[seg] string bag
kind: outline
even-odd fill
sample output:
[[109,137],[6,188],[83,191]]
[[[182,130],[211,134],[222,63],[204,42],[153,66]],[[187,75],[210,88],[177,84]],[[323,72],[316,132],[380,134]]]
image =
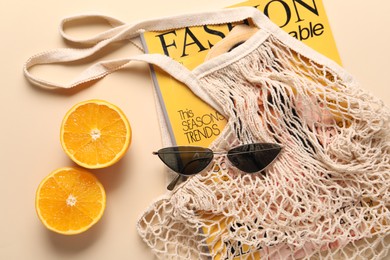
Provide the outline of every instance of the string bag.
[[[255,8],[243,7],[216,11],[182,15],[127,24],[107,16],[98,16],[113,24],[113,29],[83,41],[71,38],[62,31],[62,35],[71,41],[93,46],[82,49],[59,49],[35,55],[26,62],[24,69],[25,76],[34,84],[48,88],[71,88],[102,77],[125,66],[131,61],[144,61],[158,66],[186,85],[198,96],[226,117],[228,123],[220,135],[209,147],[214,151],[225,151],[242,144],[265,142],[282,144],[283,149],[279,157],[265,171],[255,174],[246,174],[229,165],[225,156],[215,157],[207,170],[193,176],[159,198],[141,215],[137,225],[138,232],[157,257],[163,259],[385,259],[389,249],[390,199],[389,195],[390,173],[389,108],[379,99],[360,87],[354,78],[338,65],[285,33]],[[243,43],[230,51],[209,59],[191,71],[167,56],[156,54],[140,54],[132,57],[96,63],[68,84],[62,85],[44,80],[31,74],[31,66],[48,63],[64,63],[90,57],[110,43],[137,38],[143,31],[161,31],[174,28],[240,21],[248,19],[258,30]],[[164,146],[172,145],[163,117],[160,113]],[[89,16],[78,16],[65,19],[62,24],[77,19],[91,18]]]

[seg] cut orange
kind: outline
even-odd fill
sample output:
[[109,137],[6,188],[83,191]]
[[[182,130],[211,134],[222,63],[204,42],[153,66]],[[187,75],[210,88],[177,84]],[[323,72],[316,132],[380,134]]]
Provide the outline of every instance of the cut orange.
[[87,230],[97,222],[102,217],[106,203],[106,197],[104,188],[97,178],[92,174],[83,169],[66,167],[55,170],[44,179],[43,179],[38,188],[36,194],[35,206],[39,218],[44,225],[49,229],[58,233],[67,235],[78,234]]
[[93,169],[106,167],[115,163],[121,159],[127,151],[131,141],[131,127],[124,113],[116,106],[106,101],[100,100],[88,100],[77,104],[70,109],[66,114],[63,120],[60,133],[61,143],[63,148],[66,153],[75,163],[86,168]]

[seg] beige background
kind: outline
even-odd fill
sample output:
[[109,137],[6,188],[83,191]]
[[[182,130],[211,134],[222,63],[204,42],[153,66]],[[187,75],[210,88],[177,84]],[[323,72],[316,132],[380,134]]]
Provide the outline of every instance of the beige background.
[[[207,0],[188,1],[176,0],[154,1],[149,0],[135,1],[95,0],[73,1],[54,1],[44,0],[26,1],[17,0],[8,2],[0,1],[0,29],[1,35],[0,52],[1,82],[0,107],[0,158],[2,167],[0,173],[0,259],[153,259],[151,252],[138,237],[135,226],[139,215],[146,209],[152,200],[165,192],[164,165],[150,153],[161,146],[160,135],[148,66],[140,65],[113,74],[90,87],[79,91],[47,91],[31,86],[22,76],[22,65],[28,57],[38,52],[66,45],[58,35],[58,23],[62,17],[75,14],[94,11],[110,15],[129,22],[149,18],[226,6],[239,1]],[[94,171],[106,187],[108,199],[106,211],[101,221],[86,233],[76,236],[66,237],[49,232],[41,224],[36,216],[34,206],[35,190],[41,179],[56,168],[73,165],[63,152],[59,140],[59,126],[65,113],[74,103],[91,98],[101,98],[115,103],[125,111],[133,128],[133,142],[127,155],[116,165],[107,169]],[[362,83],[363,87],[382,98],[386,104],[390,105],[389,84],[389,66],[390,54],[388,43],[390,1],[345,0],[341,1],[324,0],[325,5],[344,66]],[[61,80],[78,73],[85,65],[77,65],[71,69],[57,68],[43,68],[44,75],[52,79]],[[124,47],[105,58],[139,53],[131,47]],[[87,30],[92,33],[99,28],[92,27]]]

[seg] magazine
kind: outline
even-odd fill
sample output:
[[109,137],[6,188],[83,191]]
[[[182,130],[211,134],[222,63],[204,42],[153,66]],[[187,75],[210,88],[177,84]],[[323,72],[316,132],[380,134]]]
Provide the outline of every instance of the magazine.
[[[215,138],[219,135],[226,124],[226,119],[218,112],[199,98],[187,87],[182,83],[176,80],[157,67],[152,65],[151,74],[167,124],[173,145],[192,145],[208,147]],[[276,24],[292,36],[303,42],[312,48],[340,64],[341,62],[324,8],[322,0],[249,0],[230,7],[249,6],[257,8],[270,18]],[[146,53],[159,53],[169,56],[191,70],[206,60],[210,49],[227,36],[235,26],[249,21],[243,21],[235,24],[230,23],[221,25],[207,25],[170,30],[162,32],[145,32],[141,37]],[[230,219],[223,219],[217,215],[203,213],[202,218],[207,216],[213,221],[218,220],[221,224],[213,229],[201,231],[209,237],[206,241],[209,245],[208,250],[216,252],[218,256],[222,255],[228,245],[233,250],[229,251],[229,258],[240,259],[251,246],[221,241],[213,245],[209,242],[229,231]],[[260,247],[255,249],[261,252],[262,248]]]

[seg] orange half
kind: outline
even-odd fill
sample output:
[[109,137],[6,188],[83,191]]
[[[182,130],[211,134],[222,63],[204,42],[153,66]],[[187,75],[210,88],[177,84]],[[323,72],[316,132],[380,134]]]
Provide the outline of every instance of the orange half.
[[78,234],[87,230],[96,223],[97,223],[102,216],[106,205],[106,196],[104,188],[98,179],[92,174],[82,169],[66,167],[55,170],[44,179],[43,179],[38,188],[36,194],[35,207],[39,218],[44,225],[48,229],[61,234],[68,235]]
[[66,114],[63,120],[60,133],[61,144],[65,152],[73,161],[79,165],[90,169],[103,168],[112,165],[121,159],[125,154],[128,149],[131,142],[131,127],[124,113],[116,106],[106,101],[100,100],[88,100],[77,104],[70,109]]

